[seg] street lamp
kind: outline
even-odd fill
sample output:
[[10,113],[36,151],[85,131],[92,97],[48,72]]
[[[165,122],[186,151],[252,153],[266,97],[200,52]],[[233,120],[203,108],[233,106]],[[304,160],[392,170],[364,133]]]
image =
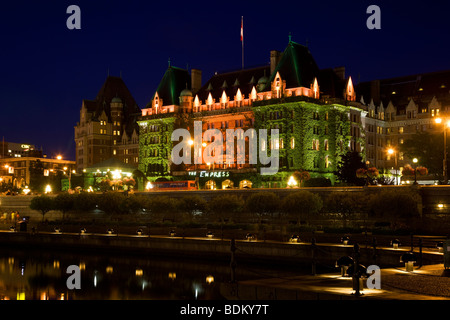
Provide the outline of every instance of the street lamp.
[[418,160],[419,159],[415,158],[412,160],[415,165],[414,172],[414,185],[418,184],[417,183],[417,164]]
[[[447,184],[448,182],[447,171],[447,145],[446,141],[447,137],[447,128],[449,128],[450,126],[450,120],[446,120],[446,122],[444,125],[444,130],[443,128],[444,134],[444,150],[443,169],[443,174],[444,184]],[[441,118],[436,118],[435,121],[437,124],[441,124],[443,121],[443,119]]]
[[394,159],[395,173],[395,182],[396,186],[398,184],[397,181],[397,155],[396,151],[392,148],[389,148],[387,151],[389,155],[394,155]]

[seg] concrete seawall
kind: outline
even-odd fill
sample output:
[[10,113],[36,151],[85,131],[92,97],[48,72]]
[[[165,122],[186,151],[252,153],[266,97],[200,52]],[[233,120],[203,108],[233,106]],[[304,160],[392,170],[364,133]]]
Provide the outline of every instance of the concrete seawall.
[[[26,248],[36,250],[64,250],[65,252],[76,251],[80,252],[87,251],[113,255],[124,254],[151,255],[160,255],[184,258],[230,261],[231,253],[231,240],[227,239],[189,238],[157,236],[114,235],[62,233],[41,233],[33,234],[29,232],[14,232],[2,231],[0,235],[0,242],[3,247],[10,247]],[[235,255],[236,261],[255,263],[263,262],[273,264],[294,265],[301,264],[311,264],[313,260],[318,263],[334,266],[336,260],[343,256],[352,255],[353,249],[352,245],[317,244],[314,250],[310,243],[299,243],[235,240]],[[376,250],[376,257],[372,248],[360,247],[360,262],[365,265],[376,264],[382,267],[393,266],[403,266],[400,262],[400,256],[409,250],[403,249],[380,248]],[[442,253],[423,251],[422,258],[424,264],[437,263],[442,263],[443,259]]]

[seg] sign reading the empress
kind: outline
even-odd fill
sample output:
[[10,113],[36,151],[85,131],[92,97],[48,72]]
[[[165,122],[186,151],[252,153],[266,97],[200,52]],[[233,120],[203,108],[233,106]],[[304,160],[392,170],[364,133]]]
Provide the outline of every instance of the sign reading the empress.
[[202,133],[202,121],[194,121],[194,128],[193,139],[189,130],[181,128],[174,130],[171,136],[171,141],[180,141],[172,149],[171,157],[174,164],[192,164],[192,150],[194,151],[193,158],[194,164],[200,164],[204,162],[218,164],[229,163],[245,164],[248,157],[248,164],[258,164],[258,158],[261,165],[260,171],[261,175],[272,175],[278,173],[279,165],[279,129],[270,129],[270,140],[268,137],[266,129],[259,129],[258,135],[256,129],[250,128],[245,131],[242,129],[226,129],[225,136],[219,129],[209,129]]

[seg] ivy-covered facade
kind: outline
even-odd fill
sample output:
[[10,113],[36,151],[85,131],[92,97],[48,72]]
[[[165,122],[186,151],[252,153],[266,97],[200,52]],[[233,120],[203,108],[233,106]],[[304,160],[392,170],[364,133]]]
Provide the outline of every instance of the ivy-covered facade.
[[290,175],[295,171],[307,171],[312,178],[327,178],[334,184],[335,178],[334,173],[341,158],[348,150],[349,142],[351,138],[350,131],[349,107],[338,104],[323,104],[312,99],[296,98],[297,101],[287,102],[287,101],[271,104],[256,102],[253,108],[255,119],[255,129],[267,129],[269,133],[271,129],[279,129],[279,142],[277,146],[279,154],[279,171],[275,176],[263,177],[262,186],[267,187],[279,186],[286,187]]
[[[290,41],[284,52],[271,53],[271,65],[214,75],[203,86],[199,86],[198,71],[194,72],[169,66],[158,88],[139,119],[139,168],[151,182],[163,177],[170,180],[195,180],[199,188],[207,189],[273,187],[286,187],[290,176],[296,171],[307,171],[311,178],[322,178],[334,184],[338,164],[342,156],[350,150],[356,150],[361,153],[365,152],[364,137],[361,122],[364,112],[355,101],[355,95],[351,78],[346,79],[332,70],[319,70],[307,47]],[[210,129],[219,129],[225,141],[227,129],[255,129],[257,133],[262,129],[279,129],[279,138],[274,145],[268,146],[268,150],[275,148],[279,150],[279,168],[276,174],[261,175],[261,164],[239,164],[235,162],[208,163],[204,161],[196,164],[174,165],[171,160],[171,152],[176,143],[171,141],[172,132],[179,127],[193,131],[193,121],[202,121],[202,134]],[[202,146],[193,145],[193,149],[203,151]],[[248,161],[248,143],[245,156]],[[211,142],[203,142],[203,148]],[[222,153],[226,154],[225,142]]]
[[170,178],[170,166],[171,164],[170,157],[172,150],[172,145],[171,136],[175,127],[176,117],[170,116],[163,118],[159,116],[151,118],[151,117],[139,120],[138,123],[140,128],[139,143],[139,157],[141,160],[139,163],[139,170],[144,173],[148,181],[154,181],[159,178]]

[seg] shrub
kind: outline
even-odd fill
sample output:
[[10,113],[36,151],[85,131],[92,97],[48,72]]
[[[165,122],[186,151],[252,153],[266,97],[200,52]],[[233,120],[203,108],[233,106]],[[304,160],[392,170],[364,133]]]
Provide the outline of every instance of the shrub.
[[322,177],[318,177],[316,178],[311,178],[310,180],[304,181],[303,185],[305,186],[303,187],[330,187],[332,184],[330,179]]

